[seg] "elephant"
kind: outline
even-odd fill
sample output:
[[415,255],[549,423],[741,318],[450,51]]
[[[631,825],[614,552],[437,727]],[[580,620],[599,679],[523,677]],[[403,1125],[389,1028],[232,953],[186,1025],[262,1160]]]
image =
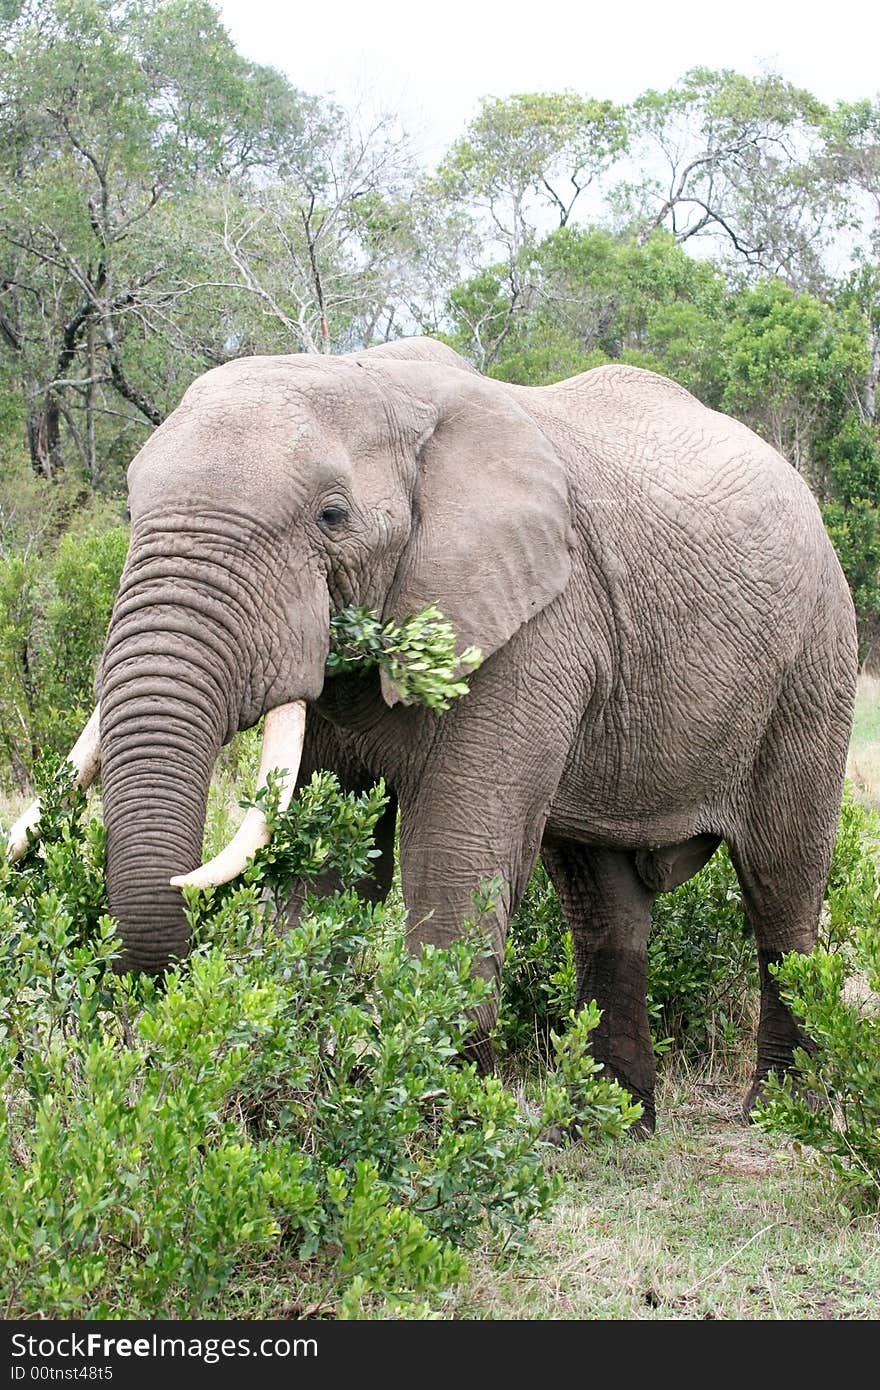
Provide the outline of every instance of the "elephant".
[[[133,459],[128,474],[131,540],[98,674],[99,715],[77,765],[102,767],[109,901],[124,948],[120,967],[158,973],[188,948],[180,885],[230,878],[261,840],[260,811],[218,864],[199,869],[209,781],[220,746],[267,714],[264,767],[285,767],[301,786],[316,768],[334,769],[344,789],[361,790],[383,777],[391,796],[376,833],[381,856],[369,893],[381,898],[391,885],[398,809],[400,870],[410,948],[454,942],[473,913],[472,892],[493,877],[502,885],[486,925],[491,948],[480,968],[496,987],[474,1018],[470,1057],[489,1070],[505,932],[540,854],[574,939],[578,1008],[594,998],[602,1010],[593,1055],[644,1106],[644,1127],[655,1126],[655,1065],[646,1004],[647,947],[653,900],[699,871],[723,841],[729,848],[758,950],[761,998],[750,1109],[771,1069],[786,1070],[805,1039],[769,968],[785,953],[813,948],[841,801],[858,666],[853,602],[815,501],[796,469],[744,424],[708,408],[677,383],[632,365],[608,364],[548,386],[526,388],[486,377],[442,342],[411,337],[344,355],[248,356],[200,375]],[[483,653],[467,693],[442,714],[404,700],[383,672],[326,675],[331,614],[353,604],[398,621],[434,603],[455,628],[459,653],[474,645]]]

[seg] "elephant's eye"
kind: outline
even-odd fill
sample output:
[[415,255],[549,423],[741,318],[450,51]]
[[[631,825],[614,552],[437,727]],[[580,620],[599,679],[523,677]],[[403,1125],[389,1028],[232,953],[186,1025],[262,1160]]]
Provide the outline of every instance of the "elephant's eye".
[[319,512],[317,519],[319,527],[326,532],[335,532],[348,520],[348,513],[346,509],[340,506],[327,506]]

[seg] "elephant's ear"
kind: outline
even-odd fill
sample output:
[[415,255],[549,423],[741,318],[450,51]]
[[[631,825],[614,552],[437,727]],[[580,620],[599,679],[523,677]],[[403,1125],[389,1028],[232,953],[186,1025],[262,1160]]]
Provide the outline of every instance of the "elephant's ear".
[[[538,426],[504,385],[463,373],[442,373],[446,389],[435,402],[435,420],[420,442],[413,505],[413,529],[385,608],[385,616],[399,621],[434,603],[455,628],[458,653],[472,645],[479,648],[485,660],[564,589],[570,575],[573,538],[567,477],[557,453]],[[394,687],[383,681],[383,694],[390,705],[400,699]]]

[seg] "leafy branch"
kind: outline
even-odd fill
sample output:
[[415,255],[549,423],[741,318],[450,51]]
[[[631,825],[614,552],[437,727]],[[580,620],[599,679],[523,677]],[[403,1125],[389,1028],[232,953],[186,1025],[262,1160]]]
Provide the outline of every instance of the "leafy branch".
[[458,675],[463,667],[472,672],[482,661],[481,649],[472,646],[456,656],[456,633],[436,606],[432,605],[398,625],[392,620],[382,623],[376,613],[363,607],[348,607],[333,616],[330,624],[331,642],[327,668],[331,675],[376,665],[384,671],[405,702],[422,704],[441,712],[447,710],[453,700],[468,693],[469,685]]

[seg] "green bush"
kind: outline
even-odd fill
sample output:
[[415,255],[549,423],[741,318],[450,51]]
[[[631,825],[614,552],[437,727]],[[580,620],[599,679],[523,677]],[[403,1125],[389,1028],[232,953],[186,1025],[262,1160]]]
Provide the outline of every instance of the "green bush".
[[834,434],[820,441],[820,452],[825,469],[824,487],[820,496],[823,520],[836,550],[849,586],[858,617],[864,656],[865,636],[880,615],[880,433],[876,427],[862,420],[857,412],[849,411]]
[[334,867],[348,880],[364,872],[383,792],[343,796],[329,774],[318,775],[282,817],[273,784],[259,798],[275,828],[273,839],[236,884],[187,896],[193,952],[160,982],[113,974],[117,943],[103,907],[103,828],[87,816],[84,793],[67,790],[66,775],[41,766],[42,850],[0,870],[0,1119],[0,1312],[9,1317],[220,1316],[230,1288],[255,1272],[264,1309],[267,1282],[278,1300],[335,1301],[340,1316],[365,1316],[371,1308],[422,1307],[465,1275],[467,1248],[488,1233],[508,1244],[525,1240],[530,1221],[550,1208],[558,1183],[546,1173],[540,1135],[548,1125],[579,1125],[584,1132],[619,1133],[639,1114],[624,1092],[595,1076],[587,1048],[594,1015],[561,1043],[541,1114],[526,1116],[499,1082],[457,1062],[470,1026],[468,1015],[489,988],[472,970],[483,944],[477,925],[458,946],[413,957],[405,948],[400,923],[346,889],[329,899],[308,898],[300,923],[280,933],[276,907],[289,893],[291,875]]
[[855,933],[860,927],[880,930],[880,815],[858,802],[847,786],[844,796],[826,889],[819,944],[827,949],[842,948],[853,941]]
[[13,553],[0,560],[0,751],[3,755],[1,777],[7,790],[29,791],[39,750],[47,748],[66,755],[94,706],[93,685],[128,544],[128,530],[115,525],[109,529],[66,534],[50,556]]
[[128,547],[128,529],[119,526],[94,534],[63,536],[52,565],[48,600],[44,612],[38,666],[42,743],[65,754],[75,741],[94,706],[94,681]]
[[758,983],[757,957],[754,938],[744,918],[741,891],[725,845],[699,873],[671,893],[660,895],[655,902],[648,951],[648,1008],[656,1052],[674,1051],[690,1062],[704,1061],[708,1055],[732,1061],[740,1049],[745,1030],[751,1034]]
[[544,1059],[551,1053],[553,1035],[561,1032],[574,1007],[576,996],[576,986],[573,943],[554,889],[542,864],[538,863],[517,911],[509,926],[502,975],[498,1023],[495,1044],[502,1052]]
[[880,934],[876,926],[856,930],[850,961],[844,953],[819,947],[810,955],[788,954],[775,970],[782,993],[801,1020],[813,1047],[796,1051],[794,1071],[782,1076],[770,1075],[753,1116],[760,1127],[809,1146],[813,1157],[827,1168],[854,1209],[868,1205],[880,1210]]
[[33,668],[33,646],[37,615],[40,605],[40,566],[35,556],[13,555],[0,559],[0,756],[0,790],[26,792],[30,784],[36,750],[35,712],[37,697]]

